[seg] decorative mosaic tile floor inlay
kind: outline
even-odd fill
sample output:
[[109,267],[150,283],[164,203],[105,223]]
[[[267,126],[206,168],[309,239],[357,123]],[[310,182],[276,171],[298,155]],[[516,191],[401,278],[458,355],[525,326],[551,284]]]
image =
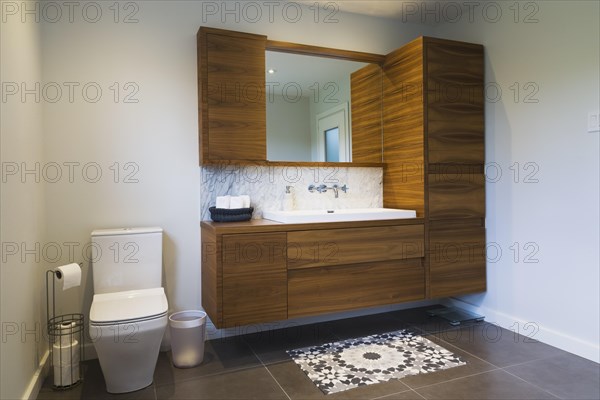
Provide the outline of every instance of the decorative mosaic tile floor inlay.
[[423,337],[406,330],[401,330],[392,332],[351,339],[293,350],[286,351],[294,361],[325,394],[330,394],[358,387],[387,381],[391,379],[398,379],[406,376],[427,373],[447,369],[466,364],[458,356]]

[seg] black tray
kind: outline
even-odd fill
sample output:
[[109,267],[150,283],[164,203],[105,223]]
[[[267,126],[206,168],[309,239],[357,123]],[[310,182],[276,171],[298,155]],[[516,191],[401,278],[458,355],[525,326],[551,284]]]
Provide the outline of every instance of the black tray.
[[234,222],[247,221],[252,218],[253,211],[253,207],[248,208],[232,209],[224,209],[213,207],[208,208],[211,215],[211,219],[215,222]]

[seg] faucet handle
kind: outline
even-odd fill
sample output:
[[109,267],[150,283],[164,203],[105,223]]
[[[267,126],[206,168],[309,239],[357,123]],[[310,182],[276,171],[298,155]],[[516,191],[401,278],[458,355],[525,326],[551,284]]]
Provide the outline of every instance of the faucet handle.
[[345,184],[340,188],[344,193],[347,193],[350,188]]
[[316,190],[316,186],[313,184],[312,184],[308,186],[308,191],[312,193]]

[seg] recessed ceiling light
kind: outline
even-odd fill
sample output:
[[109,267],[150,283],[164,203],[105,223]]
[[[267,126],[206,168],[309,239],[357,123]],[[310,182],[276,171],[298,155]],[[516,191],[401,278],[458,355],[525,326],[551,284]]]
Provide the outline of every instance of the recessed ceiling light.
[[278,71],[276,69],[270,68],[267,72],[270,74],[274,74]]

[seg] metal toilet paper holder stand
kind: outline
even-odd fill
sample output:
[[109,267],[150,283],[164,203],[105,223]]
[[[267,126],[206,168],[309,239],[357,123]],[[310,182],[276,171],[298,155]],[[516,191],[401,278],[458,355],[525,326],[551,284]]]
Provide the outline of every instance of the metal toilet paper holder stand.
[[82,362],[84,358],[84,317],[81,313],[56,315],[56,280],[62,278],[60,271],[46,270],[46,296],[47,326],[50,361],[50,370],[53,376],[53,390],[66,390],[78,386],[83,380]]

